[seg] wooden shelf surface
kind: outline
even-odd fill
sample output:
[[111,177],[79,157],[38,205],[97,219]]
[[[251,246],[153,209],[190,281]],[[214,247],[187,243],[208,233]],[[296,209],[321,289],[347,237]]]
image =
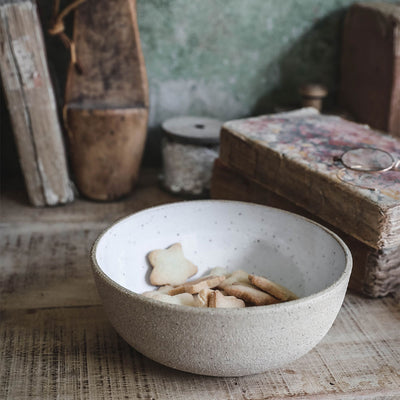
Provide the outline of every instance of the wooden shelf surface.
[[369,299],[348,292],[338,317],[326,337],[310,353],[283,368],[252,376],[236,378],[218,378],[198,376],[173,370],[151,361],[134,350],[119,337],[107,320],[96,290],[90,267],[89,251],[97,235],[111,222],[123,216],[151,206],[181,200],[162,191],[157,184],[157,171],[143,169],[138,187],[127,199],[113,203],[97,203],[80,199],[66,206],[51,208],[34,208],[28,205],[23,189],[10,185],[1,192],[0,229],[1,238],[0,289],[0,399],[146,399],[175,400],[232,399],[236,400],[287,399],[400,399],[400,306],[398,297],[391,296],[380,299]]

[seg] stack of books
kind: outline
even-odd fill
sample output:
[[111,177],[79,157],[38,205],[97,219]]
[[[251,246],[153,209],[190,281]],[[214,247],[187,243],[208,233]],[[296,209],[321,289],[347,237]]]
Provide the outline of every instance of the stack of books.
[[353,252],[354,264],[350,287],[372,297],[384,296],[400,288],[400,172],[393,170],[369,172],[357,171],[358,165],[345,166],[341,158],[342,154],[350,150],[362,148],[379,149],[364,153],[362,163],[369,163],[371,169],[377,166],[369,158],[385,158],[393,161],[393,168],[400,157],[400,139],[372,130],[367,126],[355,123],[336,116],[320,115],[315,109],[302,109],[293,112],[229,121],[223,125],[221,132],[220,154],[214,166],[211,188],[211,198],[248,201],[277,207],[303,215],[321,223],[339,234]]

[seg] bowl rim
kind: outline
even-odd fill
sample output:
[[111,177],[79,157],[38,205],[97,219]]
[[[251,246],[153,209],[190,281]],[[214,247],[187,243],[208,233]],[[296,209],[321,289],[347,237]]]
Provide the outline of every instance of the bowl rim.
[[[256,314],[262,312],[278,312],[282,307],[287,308],[291,308],[302,307],[306,304],[330,295],[337,287],[342,285],[350,276],[353,264],[353,259],[350,250],[343,240],[335,233],[323,225],[301,215],[274,207],[259,204],[233,200],[206,199],[202,200],[180,201],[149,207],[117,219],[106,227],[97,237],[91,248],[90,253],[92,272],[109,285],[127,297],[165,309],[175,310],[181,312],[196,314],[201,313],[221,314],[246,313]],[[102,269],[99,265],[96,258],[96,253],[99,243],[105,234],[115,226],[136,215],[165,208],[177,207],[190,203],[200,204],[213,203],[229,203],[238,205],[242,204],[251,207],[272,209],[279,212],[292,215],[296,218],[301,219],[322,229],[335,239],[343,250],[345,258],[345,266],[344,270],[337,280],[323,290],[298,299],[274,304],[241,308],[219,308],[197,307],[167,303],[151,298],[142,295],[124,287],[109,277]]]

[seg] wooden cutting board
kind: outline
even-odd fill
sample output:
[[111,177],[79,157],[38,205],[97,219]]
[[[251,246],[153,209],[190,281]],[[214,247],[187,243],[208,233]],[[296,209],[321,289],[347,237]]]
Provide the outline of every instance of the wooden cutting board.
[[69,148],[75,181],[81,194],[92,199],[101,200],[114,200],[130,192],[137,180],[146,138],[148,114],[148,88],[145,64],[141,48],[137,21],[136,0],[87,0],[75,10],[73,40],[76,46],[77,58],[82,69],[82,74],[71,64],[66,85],[65,122],[69,137]]

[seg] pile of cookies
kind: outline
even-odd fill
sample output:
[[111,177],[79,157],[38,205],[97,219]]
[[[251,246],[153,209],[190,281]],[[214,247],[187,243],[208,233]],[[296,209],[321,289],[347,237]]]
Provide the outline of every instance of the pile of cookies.
[[167,249],[153,250],[148,255],[149,262],[153,269],[150,275],[150,281],[152,285],[160,287],[156,290],[146,292],[142,295],[170,303],[198,307],[221,308],[243,308],[247,306],[256,306],[272,304],[293,300],[299,298],[286,288],[261,276],[249,274],[242,270],[229,273],[224,269],[218,267],[211,270],[206,276],[191,281],[187,280],[198,272],[198,267],[184,257],[181,243],[176,243]]

